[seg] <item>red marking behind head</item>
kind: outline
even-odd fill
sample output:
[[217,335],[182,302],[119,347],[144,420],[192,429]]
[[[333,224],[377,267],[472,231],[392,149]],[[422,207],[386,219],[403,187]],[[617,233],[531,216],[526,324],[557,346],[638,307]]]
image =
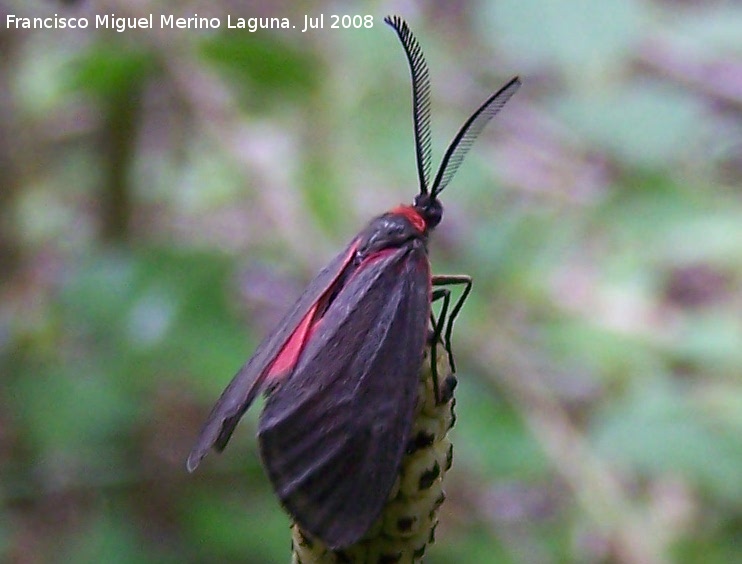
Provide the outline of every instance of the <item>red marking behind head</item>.
[[425,232],[427,226],[425,220],[413,206],[405,205],[401,205],[391,210],[390,213],[399,214],[408,219],[415,229],[421,233]]

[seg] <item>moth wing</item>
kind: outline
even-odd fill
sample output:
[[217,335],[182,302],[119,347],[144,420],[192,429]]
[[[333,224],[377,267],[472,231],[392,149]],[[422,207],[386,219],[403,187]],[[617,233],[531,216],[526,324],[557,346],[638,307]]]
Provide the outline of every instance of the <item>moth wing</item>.
[[340,292],[315,329],[292,375],[271,392],[260,419],[259,434],[262,457],[274,487],[285,506],[304,530],[318,537],[332,548],[348,546],[360,538],[379,515],[395,481],[411,430],[416,398],[418,374],[423,357],[430,306],[430,267],[423,244],[417,241],[404,247],[383,251],[371,256],[369,264],[360,266]]
[[211,411],[187,459],[187,469],[192,473],[212,447],[218,451],[223,451],[239,421],[259,393],[263,391],[268,383],[266,377],[272,364],[280,355],[284,347],[298,329],[302,328],[302,323],[325,293],[341,282],[343,272],[349,267],[358,243],[357,237],[317,275],[275,329],[264,338],[251,358],[243,365],[224,390]]

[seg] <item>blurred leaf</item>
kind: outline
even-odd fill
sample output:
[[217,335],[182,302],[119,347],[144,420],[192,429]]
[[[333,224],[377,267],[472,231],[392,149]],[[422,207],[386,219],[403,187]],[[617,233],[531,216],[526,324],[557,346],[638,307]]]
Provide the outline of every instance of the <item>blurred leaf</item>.
[[[214,374],[232,374],[243,360],[249,348],[228,300],[228,262],[222,257],[195,252],[182,252],[175,249],[145,249],[134,255],[113,252],[94,257],[81,266],[77,276],[69,280],[64,295],[66,311],[82,336],[95,339],[97,354],[109,355],[115,349],[117,366],[120,371],[130,374],[129,382],[148,386],[154,372],[162,377],[176,376],[181,380],[190,374],[201,378],[216,389],[222,385]],[[168,373],[162,374],[164,366],[169,367]]]
[[698,394],[699,398],[699,405],[710,415],[720,420],[723,426],[729,428],[734,435],[738,436],[742,436],[742,394],[739,394],[736,387],[737,382],[733,380],[728,382],[709,382],[705,384]]
[[429,547],[426,553],[425,563],[434,564],[444,564],[456,562],[472,562],[506,564],[516,564],[517,561],[512,553],[507,550],[507,546],[492,536],[489,530],[483,528],[473,531],[464,537],[449,538],[446,542],[439,542]]
[[344,235],[339,232],[348,208],[348,204],[345,197],[348,191],[344,190],[333,181],[333,174],[327,164],[316,158],[306,165],[306,174],[304,182],[304,193],[307,210],[311,212],[317,223],[329,233],[336,235]]
[[700,117],[700,107],[697,99],[678,89],[662,83],[638,82],[612,85],[608,88],[595,88],[581,94],[573,92],[567,97],[562,97],[557,109],[568,126],[579,132],[587,141],[636,167],[664,168],[669,162],[678,162],[705,138],[706,133],[702,130],[703,121]]
[[[727,203],[721,202],[719,206],[709,210],[701,209],[687,210],[685,218],[668,227],[666,231],[658,233],[662,248],[668,259],[678,263],[697,261],[705,261],[728,265],[737,271],[742,250],[742,223],[740,219],[742,211],[731,202]],[[667,205],[669,214],[677,199]]]
[[680,360],[694,362],[709,369],[725,368],[734,371],[742,364],[742,323],[737,313],[720,312],[706,315],[697,315],[687,318],[679,330],[671,349]]
[[457,388],[457,419],[453,440],[455,444],[455,456],[467,461],[467,465],[474,467],[479,474],[493,481],[498,476],[508,476],[517,475],[524,479],[539,476],[546,471],[546,462],[541,449],[524,426],[520,417],[511,407],[496,401],[489,391],[474,379],[463,376],[459,377],[460,384]]
[[667,475],[683,477],[698,487],[721,499],[742,501],[742,483],[739,479],[739,470],[742,466],[742,445],[735,434],[723,428],[694,405],[681,386],[673,385],[658,378],[652,378],[642,382],[637,381],[628,395],[621,401],[614,402],[595,423],[592,434],[595,446],[606,459],[647,476]]
[[243,502],[235,499],[233,490],[221,490],[211,487],[209,493],[202,493],[189,499],[187,504],[189,519],[185,527],[189,535],[198,540],[198,561],[234,561],[276,563],[284,563],[289,553],[290,525],[288,517],[280,508],[278,501],[272,497],[248,499],[245,495]]
[[102,452],[95,453],[97,449],[111,450],[113,438],[120,435],[141,417],[140,405],[135,398],[125,393],[120,384],[111,378],[112,374],[101,366],[95,366],[88,362],[81,362],[71,366],[50,367],[45,371],[25,375],[14,385],[14,401],[18,412],[25,424],[25,429],[32,444],[49,453],[60,452],[89,461],[106,460]]
[[[12,537],[10,527],[10,521],[3,510],[0,510],[0,559],[7,561],[10,559],[10,553],[11,539]],[[4,492],[0,491],[0,499],[4,498]]]
[[[543,274],[545,265],[538,262],[540,256],[552,262],[556,256],[545,251],[551,244],[560,245],[562,241],[549,222],[549,213],[543,210],[529,209],[513,209],[510,213],[494,215],[488,222],[484,221],[476,225],[474,239],[466,249],[484,282],[496,283],[498,290],[509,287],[525,293],[537,286],[543,287]],[[534,275],[534,285],[529,284],[531,275]]]
[[316,62],[307,52],[292,48],[284,41],[275,40],[268,34],[252,34],[241,32],[227,32],[205,38],[201,46],[201,52],[204,58],[224,70],[226,76],[249,85],[251,96],[258,93],[266,101],[271,101],[276,97],[305,100],[308,92],[315,90],[319,73]]
[[61,48],[50,49],[47,44],[28,44],[27,60],[24,65],[20,65],[16,74],[14,88],[16,107],[28,112],[36,118],[42,120],[48,117],[50,112],[54,115],[64,99],[65,92],[69,89],[68,78],[66,70],[75,54]]
[[739,534],[734,525],[726,527],[717,527],[715,523],[705,523],[702,527],[695,529],[693,536],[688,535],[673,547],[672,553],[673,561],[682,564],[696,564],[700,562],[707,564],[728,564],[737,560],[739,555]]
[[656,345],[635,335],[610,329],[596,324],[595,320],[586,320],[581,317],[557,319],[550,323],[544,323],[541,331],[546,345],[557,359],[563,359],[576,369],[587,371],[595,377],[601,377],[619,382],[628,382],[637,378],[643,379],[649,374],[654,374],[663,367],[662,361],[658,359]]
[[513,54],[539,66],[557,66],[573,74],[592,68],[615,64],[617,59],[628,56],[642,29],[646,17],[644,4],[635,0],[611,0],[600,2],[581,0],[569,2],[546,2],[539,0],[501,0],[484,4],[483,17],[474,19],[483,29],[483,34],[497,44],[501,44]]
[[67,547],[63,547],[60,554],[56,555],[60,561],[85,563],[104,562],[113,564],[156,563],[177,562],[173,555],[165,559],[145,543],[135,529],[135,524],[127,520],[124,515],[118,515],[104,509],[98,513],[97,517],[89,522],[76,534]]
[[689,5],[685,10],[678,7],[674,12],[674,17],[663,22],[666,31],[662,35],[668,35],[676,45],[681,46],[694,56],[701,55],[705,56],[722,55],[734,56],[742,53],[742,6],[733,2],[703,5]]
[[101,41],[92,48],[83,51],[78,59],[71,64],[71,71],[69,83],[73,89],[83,89],[98,95],[103,99],[108,99],[132,90],[132,85],[140,84],[152,73],[156,66],[153,54],[140,45],[129,44],[124,47],[121,43],[114,41]]

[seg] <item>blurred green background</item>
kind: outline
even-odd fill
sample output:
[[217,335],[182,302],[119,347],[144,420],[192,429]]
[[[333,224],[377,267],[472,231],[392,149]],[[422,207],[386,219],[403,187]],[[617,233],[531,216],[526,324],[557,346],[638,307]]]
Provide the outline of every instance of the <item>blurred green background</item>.
[[[175,2],[0,1],[0,560],[10,562],[286,562],[289,557],[289,525],[261,469],[254,436],[257,408],[245,419],[224,456],[210,456],[193,476],[185,472],[184,459],[218,393],[315,272],[371,217],[413,197],[416,189],[407,65],[399,43],[381,19],[389,12],[405,16],[424,48],[431,71],[435,161],[468,113],[512,75],[520,74],[525,85],[485,131],[443,197],[447,213],[430,246],[435,273],[471,273],[476,287],[456,326],[459,378],[454,464],[430,562],[731,562],[739,557],[742,539],[742,7],[738,1],[506,0],[470,2]],[[6,16],[190,15],[287,16],[302,26],[304,14],[373,14],[374,28],[341,30],[187,30],[13,30],[6,27]]]

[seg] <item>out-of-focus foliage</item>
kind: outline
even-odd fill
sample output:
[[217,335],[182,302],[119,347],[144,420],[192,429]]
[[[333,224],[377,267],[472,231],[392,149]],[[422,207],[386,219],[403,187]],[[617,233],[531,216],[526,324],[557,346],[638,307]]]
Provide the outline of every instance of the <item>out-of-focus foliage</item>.
[[[387,11],[402,10],[426,51],[433,83],[434,148],[437,156],[475,105],[515,73],[525,85],[481,137],[443,198],[447,213],[430,246],[435,272],[470,272],[476,288],[458,323],[454,344],[460,368],[454,464],[430,562],[730,562],[738,559],[742,512],[742,10],[737,2],[503,0],[458,3],[217,3],[29,2],[0,0],[0,558],[15,562],[284,562],[289,557],[289,524],[263,476],[253,436],[258,409],[249,412],[224,456],[210,456],[195,475],[185,473],[184,459],[214,399],[308,279],[370,217],[414,196],[415,185],[406,61],[393,34],[381,21]],[[221,17],[217,30],[8,30],[6,16],[138,16],[168,11]],[[296,30],[225,30],[227,17],[290,16]],[[330,30],[329,14],[373,14],[372,29]],[[325,14],[325,29],[301,33],[305,15]]]

